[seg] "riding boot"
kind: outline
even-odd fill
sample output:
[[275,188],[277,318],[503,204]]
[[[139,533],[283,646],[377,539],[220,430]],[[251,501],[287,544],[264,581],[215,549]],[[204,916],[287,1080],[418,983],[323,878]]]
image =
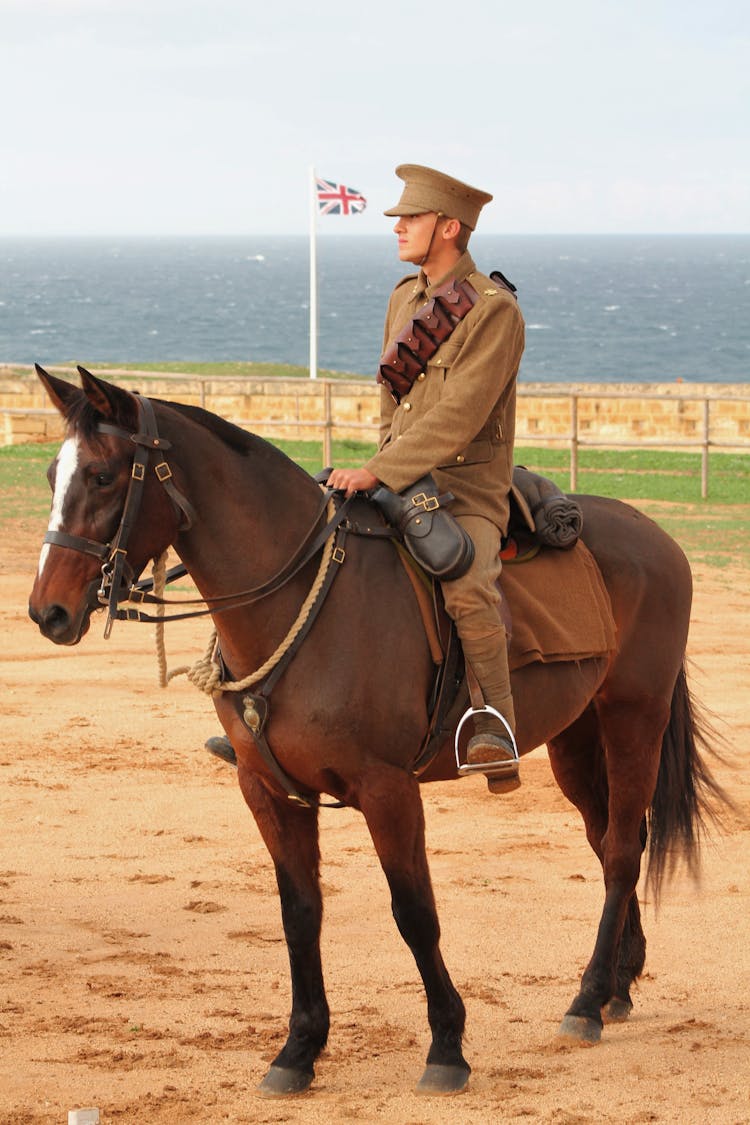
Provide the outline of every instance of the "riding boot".
[[467,765],[481,768],[486,765],[485,772],[493,792],[507,792],[519,786],[518,757],[514,739],[515,717],[510,685],[506,633],[503,627],[487,636],[462,640],[465,659],[474,675],[481,691],[487,711],[478,711],[473,718],[474,734],[469,742],[467,752]]
[[210,737],[204,745],[209,752],[231,765],[237,767],[237,760],[235,752],[229,739],[225,735]]

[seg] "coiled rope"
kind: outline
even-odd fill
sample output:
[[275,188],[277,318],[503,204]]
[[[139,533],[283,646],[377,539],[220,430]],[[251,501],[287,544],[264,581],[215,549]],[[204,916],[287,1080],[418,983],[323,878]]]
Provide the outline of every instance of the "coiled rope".
[[[307,619],[324,583],[333,555],[335,541],[332,535],[323,549],[321,559],[315,580],[294,622],[284,639],[260,668],[239,681],[222,681],[220,665],[216,659],[217,645],[217,631],[213,630],[209,644],[204,655],[192,665],[183,665],[168,672],[164,634],[165,606],[157,603],[157,616],[162,619],[156,623],[155,634],[159,682],[159,687],[166,687],[170,681],[183,674],[198,688],[208,694],[220,691],[241,692],[267,677],[292,645]],[[153,562],[154,593],[161,599],[166,585],[166,566],[167,552]],[[333,505],[329,504],[328,519],[333,518]]]

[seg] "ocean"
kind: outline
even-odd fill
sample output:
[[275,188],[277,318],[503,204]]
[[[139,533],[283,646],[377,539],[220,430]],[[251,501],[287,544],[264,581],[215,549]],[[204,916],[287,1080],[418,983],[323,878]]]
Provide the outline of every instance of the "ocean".
[[[49,364],[106,362],[118,366],[160,361],[267,361],[307,366],[309,361],[309,242],[306,236],[246,236],[241,237],[0,239],[0,362]],[[520,379],[527,382],[750,382],[750,235],[477,235],[472,238],[471,253],[484,272],[498,268],[515,283],[527,326],[527,339]],[[318,368],[370,376],[375,371],[382,344],[382,324],[389,290],[408,269],[398,261],[394,235],[372,236],[328,234],[318,235]]]

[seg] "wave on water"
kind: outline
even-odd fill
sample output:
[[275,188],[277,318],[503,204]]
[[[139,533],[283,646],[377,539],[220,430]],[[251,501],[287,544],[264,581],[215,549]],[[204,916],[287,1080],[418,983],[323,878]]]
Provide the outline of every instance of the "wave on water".
[[[0,361],[23,363],[109,362],[119,364],[253,360],[307,366],[309,361],[309,244],[305,236],[232,238],[106,239],[0,239]],[[750,381],[750,318],[747,314],[747,288],[750,283],[750,236],[484,236],[479,232],[472,237],[471,252],[484,273],[498,268],[515,283],[528,330],[520,378],[527,381]],[[390,291],[407,270],[398,260],[393,237],[326,234],[317,241],[318,368],[372,376],[381,350],[383,320]]]

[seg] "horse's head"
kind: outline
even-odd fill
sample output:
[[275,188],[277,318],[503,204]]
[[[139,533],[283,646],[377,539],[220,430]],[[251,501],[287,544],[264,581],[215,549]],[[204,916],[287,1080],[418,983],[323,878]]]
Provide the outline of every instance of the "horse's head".
[[157,435],[151,404],[126,390],[106,383],[79,367],[82,389],[37,368],[37,373],[52,402],[66,420],[66,439],[47,473],[53,493],[49,525],[29,603],[29,613],[44,635],[58,644],[76,644],[88,630],[91,612],[108,601],[111,613],[132,578],[138,576],[149,560],[161,554],[176,536],[182,514],[165,490],[163,450],[170,444]]

